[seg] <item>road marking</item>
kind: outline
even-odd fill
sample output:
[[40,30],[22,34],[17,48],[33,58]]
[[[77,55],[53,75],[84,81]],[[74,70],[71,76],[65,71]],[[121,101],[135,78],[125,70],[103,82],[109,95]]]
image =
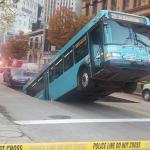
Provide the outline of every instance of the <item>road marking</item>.
[[150,118],[135,118],[137,119],[131,118],[126,118],[124,119],[67,119],[51,120],[34,120],[18,121],[14,121],[16,124],[21,125],[37,125],[52,124],[74,124],[89,123],[125,123],[140,122],[150,122]]

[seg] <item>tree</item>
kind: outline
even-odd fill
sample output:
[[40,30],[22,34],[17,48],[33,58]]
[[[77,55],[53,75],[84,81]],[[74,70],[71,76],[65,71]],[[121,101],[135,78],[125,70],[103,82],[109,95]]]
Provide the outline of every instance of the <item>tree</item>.
[[28,38],[27,36],[22,33],[24,32],[20,32],[19,35],[17,35],[13,38],[7,41],[5,45],[4,46],[3,51],[3,55],[7,58],[12,57],[10,58],[20,59],[24,58],[26,55],[29,48],[28,45]]
[[18,0],[15,1],[15,0],[11,3],[9,1],[5,0],[0,0],[0,32],[3,32],[12,25],[15,20],[15,17],[16,15],[14,11],[14,4],[18,2]]
[[61,7],[61,8],[55,11],[55,15],[54,16],[50,18],[48,32],[48,39],[51,44],[54,45],[59,49],[65,45],[82,27],[90,20],[90,18],[86,16],[77,16],[75,12],[71,11],[73,10],[66,7]]

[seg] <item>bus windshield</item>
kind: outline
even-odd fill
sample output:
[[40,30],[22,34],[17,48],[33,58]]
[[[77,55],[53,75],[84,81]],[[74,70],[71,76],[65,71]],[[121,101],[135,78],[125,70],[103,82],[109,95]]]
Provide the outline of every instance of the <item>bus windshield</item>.
[[105,44],[109,44],[126,45],[134,45],[150,47],[150,27],[144,25],[131,23],[127,22],[117,21],[112,20],[108,20],[108,23],[105,28]]

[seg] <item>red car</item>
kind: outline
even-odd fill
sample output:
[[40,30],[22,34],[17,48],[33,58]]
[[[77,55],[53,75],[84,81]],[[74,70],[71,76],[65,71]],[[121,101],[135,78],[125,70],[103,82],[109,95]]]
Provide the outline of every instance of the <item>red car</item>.
[[13,61],[11,66],[14,68],[18,68],[22,66],[22,64],[26,62],[25,60],[17,60],[17,59]]

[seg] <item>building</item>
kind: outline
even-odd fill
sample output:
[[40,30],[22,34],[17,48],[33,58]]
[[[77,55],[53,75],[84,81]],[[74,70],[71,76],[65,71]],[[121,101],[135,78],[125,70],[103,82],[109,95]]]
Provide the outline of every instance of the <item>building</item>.
[[27,54],[27,58],[28,62],[32,62],[40,64],[44,64],[48,62],[49,58],[56,52],[54,47],[54,49],[51,48],[47,39],[48,30],[46,29],[38,29],[38,30],[28,33],[29,39],[29,47],[30,49]]
[[42,2],[38,0],[21,0],[17,3],[16,8],[16,20],[13,27],[15,33],[16,33],[20,30],[22,30],[26,33],[30,32],[31,30],[32,32],[32,25],[33,23],[37,23],[38,19],[39,15],[38,17],[38,12],[42,4]]
[[82,14],[84,15],[88,15],[86,16],[90,15],[91,16],[96,14],[98,10],[105,9],[117,11],[121,11],[129,13],[133,13],[134,14],[146,16],[150,18],[150,0],[83,0],[82,7]]
[[0,33],[1,34],[0,43],[0,47],[8,40],[12,37],[13,37],[21,31],[28,35],[31,31],[34,31],[40,28],[42,28],[41,26],[43,11],[44,0],[19,0],[19,2],[15,4],[12,3],[12,0],[9,0],[9,3],[13,4],[12,6],[12,10],[16,15],[14,23],[10,26],[12,27],[8,29],[9,30],[2,32],[4,33]]
[[10,26],[12,27],[6,30],[8,31],[4,31],[6,32],[2,34],[4,36],[1,38],[1,42],[2,44],[4,43],[10,38],[14,36],[20,32],[21,31],[23,31],[25,33],[31,32],[32,30],[33,24],[38,22],[39,16],[38,14],[39,10],[42,6],[42,0],[19,0],[19,1],[16,5],[15,3],[11,9],[16,14],[14,23]]
[[[74,11],[79,15],[81,15],[82,9],[82,0],[44,0],[44,5],[43,14],[45,15],[42,15],[41,23],[43,27],[43,29],[40,29],[36,28],[36,24],[33,24],[32,32],[29,33],[29,40],[30,50],[27,55],[27,60],[30,62],[35,62],[40,64],[47,63],[50,57],[55,53],[56,53],[56,47],[50,44],[47,39],[48,33],[47,31],[49,18],[53,16],[55,12],[55,10],[59,9],[59,8],[64,6],[70,8]],[[34,31],[34,27],[35,25],[35,29]]]
[[44,12],[45,16],[44,14],[45,18],[44,16],[45,25],[47,26],[48,24],[49,18],[54,15],[56,9],[60,9],[59,8],[64,6],[70,8],[72,8],[73,11],[77,13],[77,15],[81,15],[82,9],[82,0],[45,0],[45,5],[44,9],[45,8]]

